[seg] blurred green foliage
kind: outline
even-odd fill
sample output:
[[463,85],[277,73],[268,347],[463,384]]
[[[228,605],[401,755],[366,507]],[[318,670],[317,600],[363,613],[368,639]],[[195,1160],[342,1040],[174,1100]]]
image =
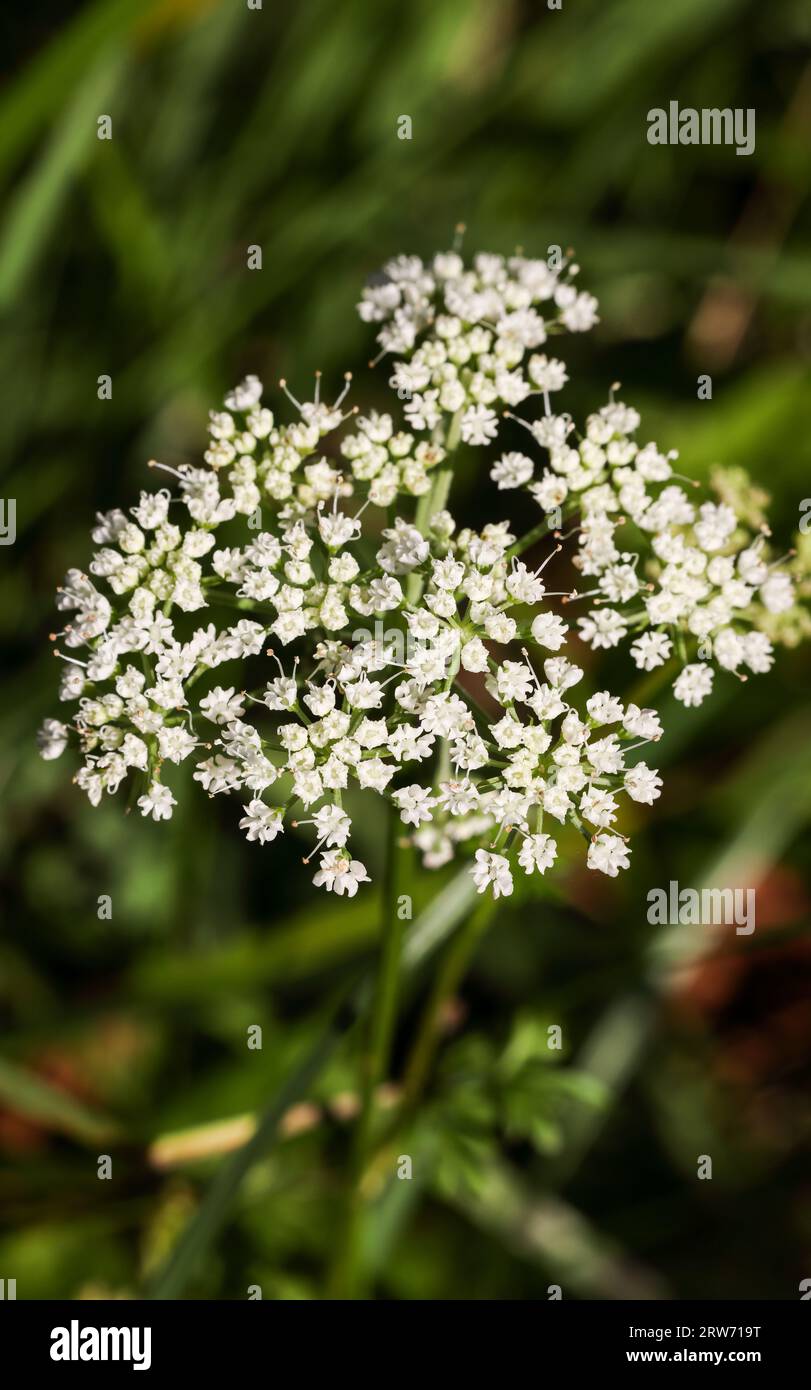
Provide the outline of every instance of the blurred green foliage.
[[[703,476],[716,464],[744,466],[771,491],[776,532],[789,538],[809,487],[811,311],[811,14],[802,0],[565,0],[560,12],[534,0],[290,0],[250,12],[243,0],[92,0],[66,15],[63,4],[6,11],[4,53],[17,59],[0,97],[2,494],[17,500],[17,543],[0,551],[0,623],[9,667],[0,700],[4,930],[0,942],[0,1205],[0,1269],[26,1298],[139,1294],[196,1211],[219,1152],[155,1161],[154,1140],[259,1111],[323,1024],[323,1004],[373,956],[378,920],[375,890],[351,903],[316,900],[293,842],[261,851],[238,836],[231,808],[190,795],[169,827],[137,823],[113,803],[92,812],[60,764],[41,764],[32,748],[38,719],[57,710],[49,632],[54,588],[69,565],[86,563],[93,512],[135,498],[152,454],[173,465],[201,450],[207,410],[246,371],[303,384],[317,366],[331,382],[351,367],[357,401],[383,403],[386,369],[368,370],[369,336],[353,312],[360,285],[391,254],[445,247],[461,219],[471,250],[575,246],[585,285],[601,298],[601,329],[571,350],[573,413],[600,405],[612,380],[643,410],[644,429]],[[730,677],[700,712],[666,707],[665,788],[622,882],[594,884],[583,871],[501,905],[461,987],[424,1097],[371,1197],[363,1254],[371,1288],[390,1298],[546,1298],[549,1283],[573,1297],[794,1297],[811,1259],[807,847],[811,778],[808,657],[797,649],[743,690]],[[337,1048],[273,1153],[250,1167],[219,1234],[190,1272],[188,1296],[309,1298],[323,1295],[342,1221],[356,1079],[354,1043]],[[691,927],[654,939],[643,914],[649,884],[712,881],[723,871],[758,883],[758,932],[707,952]],[[674,98],[683,105],[755,107],[758,148],[748,159],[725,147],[648,147],[645,114]],[[393,1067],[399,1079],[427,979],[423,970],[402,1017]],[[494,497],[468,479],[461,492],[470,519],[487,517]],[[382,853],[378,821],[366,816],[356,827],[373,867]],[[453,875],[411,874],[418,910]],[[696,1181],[697,1155],[714,1155],[713,1182]],[[588,675],[603,684],[621,679],[619,659]],[[560,1055],[540,1044],[556,1022],[566,1042]],[[413,1181],[395,1180],[394,1158],[412,1155]],[[113,1182],[99,1183],[96,1158],[113,1154]],[[247,246],[263,246],[263,270],[246,270]],[[247,1051],[246,1028],[263,1026],[263,1050]],[[712,401],[695,396],[700,372],[713,375]],[[113,140],[96,139],[98,114],[112,116]],[[413,140],[397,140],[397,116],[412,116]],[[97,918],[98,895],[112,896],[112,921]],[[112,400],[97,399],[100,374],[112,376]]]

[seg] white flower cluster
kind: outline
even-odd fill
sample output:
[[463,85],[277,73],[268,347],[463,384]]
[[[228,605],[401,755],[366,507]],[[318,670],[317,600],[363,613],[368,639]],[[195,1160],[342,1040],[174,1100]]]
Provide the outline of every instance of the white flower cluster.
[[341,445],[342,454],[349,462],[354,479],[362,485],[368,484],[368,496],[373,505],[388,508],[400,494],[418,497],[428,494],[431,487],[430,471],[445,460],[446,452],[440,444],[424,439],[417,442],[411,431],[395,430],[392,415],[371,412],[369,416],[358,418],[358,433],[346,436]]
[[[377,336],[383,353],[400,355],[389,383],[406,402],[404,412],[410,431],[434,431],[445,413],[457,417],[459,435],[464,444],[486,446],[497,436],[499,426],[498,407],[515,406],[540,389],[536,365],[544,359],[533,356],[527,376],[523,369],[526,354],[543,345],[551,332],[585,332],[597,322],[597,303],[592,295],[578,292],[573,283],[578,268],[561,257],[556,270],[543,260],[479,253],[469,269],[457,251],[437,254],[429,268],[417,256],[400,256],[385,265],[381,283],[365,288],[358,310],[364,321],[384,324]],[[546,318],[538,306],[546,306]]]
[[[311,828],[316,886],[352,897],[369,875],[349,849],[352,825],[344,797],[355,787],[387,797],[431,868],[446,863],[461,845],[475,852],[472,870],[479,891],[512,892],[514,871],[545,873],[558,854],[555,826],[574,825],[588,842],[587,866],[612,876],[630,863],[627,841],[615,826],[624,797],[650,805],[660,793],[661,779],[633,753],[662,734],[657,714],[604,691],[574,704],[583,671],[560,653],[568,632],[537,569],[529,569],[507,521],[461,532],[445,505],[452,475],[447,464],[460,442],[487,442],[493,405],[542,394],[547,414],[529,427],[552,464],[536,483],[531,459],[506,454],[493,469],[500,488],[527,487],[543,506],[575,503],[582,518],[578,564],[596,580],[598,601],[580,628],[593,646],[607,646],[639,628],[632,651],[646,671],[666,659],[678,627],[712,640],[717,660],[729,668],[767,669],[772,653],[765,636],[732,623],[754,598],[776,607],[786,599],[784,578],[760,559],[760,542],[728,554],[736,517],[707,503],[696,511],[670,479],[670,460],[632,443],[635,413],[613,403],[588,421],[585,439],[573,447],[567,418],[551,415],[548,395],[566,382],[562,363],[533,353],[553,326],[579,332],[595,322],[595,302],[543,262],[480,255],[470,271],[453,251],[426,268],[413,257],[391,263],[383,283],[363,293],[362,316],[382,323],[382,348],[402,354],[392,385],[410,392],[402,430],[390,415],[368,414],[328,457],[320,442],[345,422],[341,403],[304,402],[294,423],[278,425],[251,376],[212,415],[204,466],[174,469],[175,489],[144,493],[129,514],[117,510],[98,518],[89,573],[71,569],[56,599],[68,621],[58,637],[65,662],[59,698],[77,706],[69,720],[47,719],[39,735],[42,756],[53,759],[75,737],[84,757],[76,779],[94,805],[129,781],[143,816],[168,820],[176,803],[168,769],[191,760],[194,778],[209,795],[237,794],[242,803],[241,827],[250,841],[267,844],[291,825]],[[636,580],[637,559],[613,543],[621,508],[647,538],[658,569],[654,587]],[[698,704],[709,667],[687,664],[677,694]],[[388,511],[363,535],[362,514],[370,504]],[[546,300],[555,308],[547,324],[536,306]]]
[[[641,422],[637,411],[614,400],[587,419],[584,436],[575,438],[569,417],[548,412],[527,428],[548,450],[549,462],[536,481],[532,464],[512,486],[525,486],[545,512],[557,510],[561,518],[579,517],[579,550],[573,564],[597,584],[579,598],[595,600],[587,615],[578,619],[580,637],[594,649],[612,648],[630,636],[632,657],[638,669],[650,671],[674,657],[681,668],[672,686],[677,699],[688,705],[698,705],[713,689],[713,662],[726,671],[766,672],[774,662],[772,643],[759,626],[767,615],[785,612],[795,604],[793,581],[787,571],[767,559],[765,531],[754,536],[727,503],[707,500],[696,503],[673,468],[677,453],[663,454],[653,442],[641,448],[632,437]],[[634,550],[626,549],[622,538],[633,530]],[[690,651],[704,659],[691,662]]]
[[[400,257],[385,265],[381,282],[366,289],[358,307],[362,319],[384,324],[378,336],[382,352],[400,355],[389,382],[407,401],[404,412],[412,430],[429,430],[476,446],[492,443],[500,429],[499,409],[523,426],[549,459],[537,476],[534,458],[519,450],[504,452],[491,464],[490,476],[500,490],[527,489],[545,514],[579,522],[579,552],[573,563],[597,585],[579,595],[594,604],[578,622],[579,636],[594,649],[611,648],[628,638],[636,667],[647,672],[675,658],[675,697],[688,705],[699,704],[713,688],[714,664],[733,673],[768,671],[774,660],[767,616],[787,612],[796,602],[790,574],[767,555],[766,530],[754,535],[727,503],[690,497],[673,467],[677,452],[662,453],[653,442],[641,448],[633,437],[641,423],[637,411],[613,399],[588,419],[581,435],[568,414],[552,410],[552,399],[569,381],[564,361],[537,351],[553,333],[588,331],[597,321],[597,300],[573,287],[578,268],[558,257],[555,270],[546,261],[481,254],[468,269],[457,252],[438,254],[428,267],[417,257]],[[420,495],[430,485],[426,471],[434,464],[430,444],[419,469],[411,456],[399,479],[399,490]],[[357,442],[358,456],[385,475],[386,498],[398,474],[384,448]],[[543,399],[541,418],[524,421],[507,410],[535,396]],[[413,435],[397,436],[395,448],[410,453]]]

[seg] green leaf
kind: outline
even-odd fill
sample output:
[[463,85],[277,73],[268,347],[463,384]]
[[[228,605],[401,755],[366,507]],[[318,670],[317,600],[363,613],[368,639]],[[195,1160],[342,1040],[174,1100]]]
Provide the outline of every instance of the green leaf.
[[83,1143],[90,1143],[116,1137],[120,1132],[119,1126],[108,1117],[90,1109],[36,1074],[5,1060],[0,1060],[0,1098],[10,1109],[48,1129],[63,1133]]

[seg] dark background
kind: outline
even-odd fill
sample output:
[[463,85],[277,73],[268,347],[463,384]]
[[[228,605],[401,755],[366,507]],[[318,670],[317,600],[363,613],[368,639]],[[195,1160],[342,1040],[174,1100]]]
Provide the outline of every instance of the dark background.
[[[319,1024],[322,999],[373,952],[378,919],[376,889],[350,904],[315,897],[293,836],[262,851],[242,840],[231,806],[189,794],[167,827],[124,816],[121,797],[94,812],[70,782],[73,765],[39,761],[32,738],[43,714],[57,714],[52,592],[68,566],[87,564],[94,511],[135,501],[153,455],[173,465],[200,453],[208,408],[247,370],[303,393],[316,366],[334,384],[351,367],[357,402],[385,404],[385,369],[369,372],[370,336],[353,311],[363,280],[392,254],[446,248],[461,219],[469,252],[575,246],[583,283],[601,299],[600,328],[564,345],[573,378],[565,403],[576,415],[602,404],[612,380],[643,413],[642,439],[679,449],[688,473],[739,464],[770,491],[777,543],[789,546],[809,484],[811,13],[803,0],[564,0],[563,11],[506,0],[310,0],[248,11],[243,0],[99,0],[6,11],[0,103],[0,395],[2,496],[17,498],[17,543],[0,551],[0,626],[9,657],[0,706],[0,870],[6,921],[0,943],[0,1206],[0,1277],[17,1278],[17,1298],[137,1295],[189,1219],[218,1160],[210,1131],[200,1160],[156,1165],[156,1138],[254,1113]],[[519,896],[500,908],[447,1020],[448,1037],[420,1114],[421,1179],[384,1192],[369,1229],[370,1285],[385,1298],[545,1298],[552,1282],[568,1297],[797,1298],[800,1278],[811,1277],[808,869],[811,756],[807,653],[797,648],[745,687],[727,677],[698,712],[665,705],[664,797],[637,816],[631,872],[611,883],[575,864],[542,899]],[[345,1047],[315,1085],[298,1133],[249,1173],[222,1234],[195,1266],[188,1296],[305,1298],[323,1295],[344,1199],[354,1053]],[[646,891],[667,881],[757,884],[757,931],[749,938],[685,927],[669,938],[644,920]],[[746,159],[729,147],[649,147],[645,138],[648,109],[679,105],[756,107],[757,151]],[[550,1021],[563,1025],[565,1086],[550,1060],[522,1072]],[[462,514],[483,521],[502,503],[470,477],[460,482]],[[364,860],[379,861],[378,822],[370,814],[356,827]],[[415,876],[414,897],[424,903],[450,872]],[[628,668],[612,659],[599,679],[620,689]],[[397,1042],[395,1078],[414,1022],[407,1010]],[[97,1154],[113,1155],[114,1181],[96,1179]],[[245,1029],[263,1025],[263,1051],[246,1052]],[[712,401],[696,400],[698,374],[713,375]],[[112,115],[113,141],[96,140],[98,114]],[[263,246],[262,272],[246,271],[250,243]],[[98,374],[113,376],[112,401],[97,400]],[[700,1154],[713,1157],[712,1182],[695,1177]],[[413,140],[396,138],[399,115],[412,116]],[[98,895],[111,895],[112,921],[97,919]]]

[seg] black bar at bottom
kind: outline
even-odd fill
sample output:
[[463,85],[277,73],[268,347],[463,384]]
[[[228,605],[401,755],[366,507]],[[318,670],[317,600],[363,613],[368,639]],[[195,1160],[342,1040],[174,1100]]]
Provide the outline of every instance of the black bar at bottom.
[[[294,1367],[309,1378],[319,1360],[326,1371],[357,1372],[362,1380],[419,1375],[450,1360],[456,1377],[467,1363],[481,1374],[483,1356],[505,1375],[535,1365],[539,1379],[552,1371],[643,1374],[705,1365],[730,1371],[755,1368],[773,1375],[804,1363],[811,1335],[811,1312],[800,1298],[795,1302],[497,1302],[387,1303],[290,1302],[0,1301],[0,1345],[6,1367],[16,1364],[54,1384],[76,1372],[89,1380],[141,1374],[158,1381],[180,1373],[205,1376],[288,1375]],[[443,1350],[438,1363],[431,1348]]]

